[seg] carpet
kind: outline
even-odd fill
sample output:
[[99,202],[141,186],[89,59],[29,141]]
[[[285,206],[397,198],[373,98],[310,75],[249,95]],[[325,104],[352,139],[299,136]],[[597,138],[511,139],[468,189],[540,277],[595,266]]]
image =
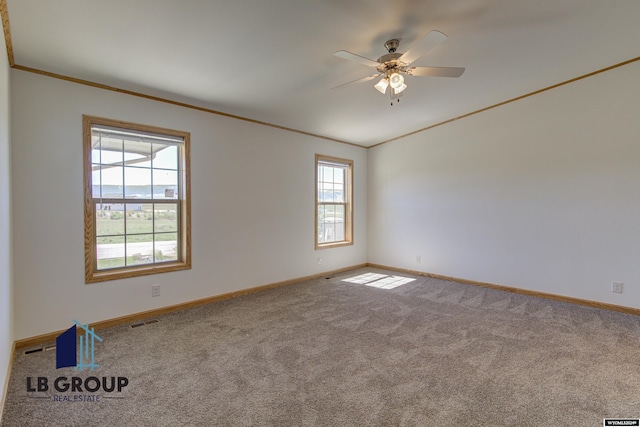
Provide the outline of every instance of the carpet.
[[[605,417],[640,417],[640,319],[635,316],[420,276],[370,268],[363,268],[161,316],[142,326],[121,325],[96,332],[103,341],[95,343],[96,371],[56,368],[56,351],[16,352],[1,426],[29,426],[512,426],[599,426]],[[47,391],[38,391],[38,376],[46,379]],[[118,378],[128,383],[118,391]]]

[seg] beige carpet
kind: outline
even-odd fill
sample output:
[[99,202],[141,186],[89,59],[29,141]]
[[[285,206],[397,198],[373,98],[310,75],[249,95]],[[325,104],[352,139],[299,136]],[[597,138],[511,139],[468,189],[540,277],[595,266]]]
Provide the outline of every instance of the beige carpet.
[[[164,316],[158,322],[135,328],[121,326],[97,332],[105,341],[95,344],[97,371],[74,372],[73,368],[55,369],[55,350],[15,356],[2,426],[465,426],[600,426],[605,417],[640,417],[640,321],[638,317],[417,276],[400,275],[416,280],[391,288],[398,273],[374,269],[361,269],[325,279],[318,279]],[[51,383],[59,377],[126,377],[130,383],[120,392],[56,392]],[[369,272],[382,274],[386,282],[358,284],[342,280]],[[27,391],[27,378],[47,377],[51,389],[45,392]],[[54,401],[75,396],[90,396],[100,401]]]

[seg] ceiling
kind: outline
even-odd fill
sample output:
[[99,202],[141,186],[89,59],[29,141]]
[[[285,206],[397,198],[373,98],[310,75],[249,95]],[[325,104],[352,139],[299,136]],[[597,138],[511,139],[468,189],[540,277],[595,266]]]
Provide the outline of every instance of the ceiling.
[[[640,0],[315,0],[311,1],[289,0],[0,0],[6,2],[15,65],[124,89],[363,146],[371,146],[640,56]],[[377,80],[332,90],[335,86],[373,74],[371,68],[333,56],[334,51],[345,50],[374,59],[386,53],[384,42],[392,38],[400,39],[399,53],[405,51],[434,28],[448,35],[448,39],[413,64],[420,66],[459,66],[467,68],[461,78],[406,77],[407,88],[399,104],[391,106],[388,98],[371,87]]]

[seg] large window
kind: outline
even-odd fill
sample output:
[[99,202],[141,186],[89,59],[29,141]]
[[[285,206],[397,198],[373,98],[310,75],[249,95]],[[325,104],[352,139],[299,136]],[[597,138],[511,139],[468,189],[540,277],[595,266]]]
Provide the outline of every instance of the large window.
[[352,211],[353,161],[318,155],[316,155],[316,210],[315,243],[317,249],[351,244],[353,243],[352,222],[353,215]]
[[85,189],[85,266],[87,283],[144,275],[191,268],[190,245],[189,133],[93,117],[83,116]]

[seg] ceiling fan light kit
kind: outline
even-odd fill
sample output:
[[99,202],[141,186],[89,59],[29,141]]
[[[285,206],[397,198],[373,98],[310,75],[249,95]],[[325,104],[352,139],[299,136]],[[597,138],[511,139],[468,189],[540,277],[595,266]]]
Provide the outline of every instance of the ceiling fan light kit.
[[393,72],[389,77],[389,81],[390,85],[393,89],[397,89],[404,85],[404,79],[401,74],[397,72]]
[[390,85],[391,106],[396,95],[399,98],[407,87],[404,76],[460,77],[466,69],[459,67],[411,67],[412,63],[432,48],[445,40],[447,36],[438,31],[431,31],[414,45],[410,50],[404,53],[396,53],[400,43],[398,39],[388,40],[384,45],[388,52],[375,61],[346,51],[338,51],[333,54],[344,59],[352,60],[361,64],[375,68],[378,74],[370,76],[339,86],[343,87],[353,83],[367,81],[373,78],[383,76],[373,87],[384,95]]
[[386,92],[387,87],[389,86],[389,82],[387,78],[385,78],[387,77],[383,78],[377,83],[374,86],[380,93],[385,94]]
[[407,85],[403,83],[402,85],[396,88],[394,88],[394,94],[397,94],[395,95],[402,93],[407,87]]

